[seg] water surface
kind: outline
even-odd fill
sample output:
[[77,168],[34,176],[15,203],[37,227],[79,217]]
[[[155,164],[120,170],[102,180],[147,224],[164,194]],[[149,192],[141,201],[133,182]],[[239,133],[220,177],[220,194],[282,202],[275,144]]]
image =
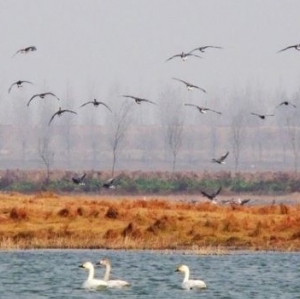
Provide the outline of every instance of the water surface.
[[[192,255],[176,252],[128,251],[82,250],[38,250],[36,251],[9,251],[0,253],[0,298],[18,299],[23,298],[79,298],[169,298],[176,299],[201,298],[279,298],[291,299],[300,298],[300,253],[252,253],[242,252],[226,255]],[[100,291],[93,291],[85,290],[81,286],[87,276],[87,270],[78,267],[85,261],[90,261],[94,263],[105,257],[111,258],[112,264],[112,277],[126,280],[132,283],[131,287],[124,289],[108,289]],[[174,271],[179,264],[185,264],[189,266],[191,271],[191,277],[204,280],[208,287],[205,291],[189,291],[181,289],[183,274]],[[101,278],[104,273],[104,268],[96,268],[96,277]]]

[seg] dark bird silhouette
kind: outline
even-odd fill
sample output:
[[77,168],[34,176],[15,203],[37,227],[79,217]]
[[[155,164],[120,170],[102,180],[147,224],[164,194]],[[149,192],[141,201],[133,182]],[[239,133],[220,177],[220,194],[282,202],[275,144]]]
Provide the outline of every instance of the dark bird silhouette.
[[229,151],[226,152],[226,153],[219,158],[217,159],[213,158],[212,161],[213,162],[220,164],[225,164],[224,160],[226,159],[229,154]]
[[64,113],[68,112],[73,114],[77,114],[76,112],[71,110],[65,109],[62,110],[60,106],[59,109],[59,110],[53,114],[49,121],[48,125],[50,125],[56,115],[59,116],[60,116]]
[[174,55],[167,59],[166,62],[170,60],[178,57],[182,59],[183,61],[187,60],[187,58],[191,56],[193,57],[202,58],[202,57],[195,54],[190,53],[186,53],[182,52],[182,53]]
[[30,46],[25,48],[24,48],[17,51],[12,57],[16,56],[18,53],[26,54],[30,52],[36,51],[38,49],[34,46]]
[[19,89],[20,88],[22,87],[23,83],[33,84],[32,82],[24,80],[19,80],[15,82],[9,87],[8,92],[9,94],[11,91],[11,89],[14,88],[12,87],[16,85]]
[[200,113],[204,114],[208,111],[210,111],[218,114],[221,115],[222,113],[212,109],[208,108],[201,107],[193,104],[189,104],[187,103],[183,105],[188,106],[190,106],[194,107],[198,109]]
[[295,44],[297,45],[292,45],[282,49],[277,52],[278,53],[285,51],[289,49],[293,49],[293,48],[298,51],[300,51],[300,44]]
[[104,106],[111,112],[113,111],[109,108],[108,104],[107,106],[104,102],[97,101],[95,98],[93,101],[89,101],[81,105],[80,108],[85,106],[89,104],[92,104],[96,107],[100,106],[98,105],[102,105]]
[[107,189],[114,189],[116,188],[114,184],[113,184],[115,180],[115,178],[111,178],[108,180],[104,183],[103,183],[102,187],[106,188]]
[[79,185],[85,185],[84,180],[86,176],[86,173],[85,173],[81,176],[76,175],[72,177],[72,180],[74,184]]
[[185,84],[188,90],[192,90],[195,89],[195,88],[200,90],[204,92],[205,94],[206,92],[207,91],[202,88],[192,84],[180,79],[175,78],[171,78],[177,81],[181,82]]
[[204,191],[201,191],[202,195],[206,197],[212,201],[215,199],[215,198],[220,192],[222,188],[221,185],[217,190],[211,193],[208,193]]
[[201,46],[203,47],[198,47],[190,51],[189,53],[191,53],[198,50],[202,53],[203,53],[207,50],[205,49],[212,48],[219,49],[223,49],[222,47],[216,46]]
[[288,101],[284,101],[280,103],[276,108],[277,108],[284,105],[286,106],[290,105],[294,107],[294,108],[298,107],[292,103]]
[[143,102],[147,102],[153,104],[157,105],[156,104],[156,103],[146,99],[141,98],[128,95],[122,95],[123,97],[130,98],[134,99],[137,104],[141,104]]
[[38,97],[42,99],[43,99],[47,96],[51,96],[55,97],[58,101],[60,100],[54,93],[50,92],[46,92],[44,93],[36,94],[31,97],[27,104],[28,107],[30,103],[34,98]]
[[274,114],[265,114],[265,115],[254,113],[250,113],[253,115],[257,116],[262,119],[264,120],[265,118],[270,116],[274,116]]

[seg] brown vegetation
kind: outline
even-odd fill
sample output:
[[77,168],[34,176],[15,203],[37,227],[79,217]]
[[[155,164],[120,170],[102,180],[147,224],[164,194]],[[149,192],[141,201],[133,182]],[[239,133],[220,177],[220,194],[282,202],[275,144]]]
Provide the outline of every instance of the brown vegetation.
[[0,193],[0,248],[95,248],[160,249],[203,250],[203,248],[236,249],[267,250],[300,250],[300,205],[270,204],[255,206],[221,206],[213,205],[207,202],[189,203],[175,199],[160,198],[156,197],[145,199],[134,197],[73,196],[69,195],[62,196],[47,192],[30,195],[26,195],[15,193]]

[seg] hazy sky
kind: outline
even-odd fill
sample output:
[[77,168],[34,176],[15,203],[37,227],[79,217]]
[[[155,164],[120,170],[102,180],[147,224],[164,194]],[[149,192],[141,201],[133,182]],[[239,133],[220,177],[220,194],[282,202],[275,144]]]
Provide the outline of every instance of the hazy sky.
[[[253,0],[249,1],[235,0],[150,0],[115,0],[110,1],[94,0],[0,0],[0,34],[1,40],[0,63],[1,117],[10,117],[14,110],[4,113],[12,95],[8,95],[7,90],[11,83],[20,79],[30,80],[36,85],[23,91],[28,97],[34,92],[46,91],[44,85],[63,99],[67,85],[71,86],[75,103],[81,103],[90,99],[91,95],[104,100],[116,85],[122,94],[126,93],[155,100],[163,88],[184,88],[171,77],[177,77],[207,89],[207,98],[213,102],[216,95],[220,96],[251,85],[257,86],[271,95],[282,89],[290,96],[299,90],[300,76],[300,52],[293,49],[280,53],[275,53],[284,47],[300,43],[300,0]],[[170,56],[204,45],[222,46],[223,50],[211,49],[201,55],[204,59],[190,58],[184,63],[178,58],[165,62]],[[13,54],[19,49],[32,45],[36,46],[38,50],[27,55],[19,54],[12,58]],[[199,97],[205,97],[199,93]]]

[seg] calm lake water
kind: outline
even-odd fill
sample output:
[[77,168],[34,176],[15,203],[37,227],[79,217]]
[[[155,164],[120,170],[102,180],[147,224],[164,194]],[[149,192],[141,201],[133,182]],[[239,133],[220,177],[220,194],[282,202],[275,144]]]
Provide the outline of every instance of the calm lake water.
[[[280,298],[291,299],[300,298],[300,253],[254,253],[240,252],[227,255],[211,256],[189,255],[181,253],[172,253],[141,251],[70,250],[38,250],[36,251],[5,251],[0,253],[0,298],[28,298],[32,299],[39,298],[135,298],[170,298],[174,299],[203,298]],[[86,270],[78,267],[85,261],[98,262],[100,258],[109,257],[112,263],[112,277],[127,280],[132,283],[131,287],[124,289],[109,289],[98,291],[89,291],[81,287],[88,274]],[[204,280],[208,286],[207,290],[195,291],[189,291],[181,289],[182,273],[174,272],[179,264],[187,264],[190,268],[192,278],[198,278]],[[102,278],[104,273],[104,268],[96,268],[96,278]]]

